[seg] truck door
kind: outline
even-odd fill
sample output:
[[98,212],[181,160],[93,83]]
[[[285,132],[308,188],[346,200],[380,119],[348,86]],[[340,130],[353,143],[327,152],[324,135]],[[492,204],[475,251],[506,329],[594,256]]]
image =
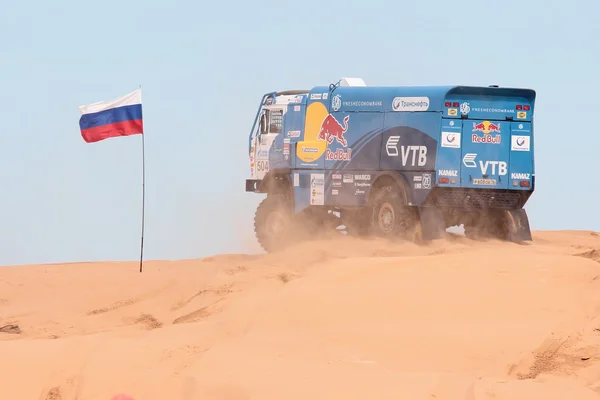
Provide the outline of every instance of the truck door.
[[282,131],[282,125],[283,109],[267,109],[265,106],[265,110],[260,120],[259,133],[255,138],[253,145],[254,151],[254,156],[251,162],[253,162],[252,171],[253,171],[252,176],[256,179],[263,179],[269,170],[270,168],[269,162],[271,146],[275,138]]
[[482,188],[505,189],[509,188],[509,169],[511,138],[511,127],[509,121],[470,120],[463,120],[462,143],[461,186],[469,188]]

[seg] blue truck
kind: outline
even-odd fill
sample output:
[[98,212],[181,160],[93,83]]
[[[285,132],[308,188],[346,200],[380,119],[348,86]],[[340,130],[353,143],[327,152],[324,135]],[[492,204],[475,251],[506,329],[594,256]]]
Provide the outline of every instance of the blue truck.
[[527,214],[524,207],[535,188],[533,116],[536,93],[531,89],[490,86],[367,86],[361,78],[342,78],[336,83],[307,90],[291,90],[264,94],[249,136],[250,180],[246,179],[246,191],[267,194],[255,212],[254,227],[257,240],[266,252],[277,251],[296,241],[330,229],[338,229],[357,236],[369,235],[423,242],[443,237],[448,227],[464,225],[466,237],[475,239],[488,238],[518,242],[532,240]]

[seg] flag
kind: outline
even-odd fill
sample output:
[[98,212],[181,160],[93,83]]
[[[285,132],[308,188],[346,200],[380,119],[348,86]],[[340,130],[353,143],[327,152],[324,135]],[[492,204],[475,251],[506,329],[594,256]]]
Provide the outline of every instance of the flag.
[[81,113],[79,124],[82,137],[88,143],[98,142],[105,139],[122,136],[128,136],[138,134],[143,134],[143,127],[141,89],[139,89],[117,99],[99,102],[87,105],[78,106]]

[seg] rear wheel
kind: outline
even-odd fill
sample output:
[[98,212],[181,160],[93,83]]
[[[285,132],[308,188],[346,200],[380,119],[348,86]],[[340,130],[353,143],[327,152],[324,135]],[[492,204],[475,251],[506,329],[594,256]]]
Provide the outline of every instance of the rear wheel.
[[389,185],[381,188],[376,191],[371,202],[372,215],[371,222],[371,231],[375,236],[391,238],[398,237],[409,240],[414,241],[417,230],[418,220],[416,209],[407,205],[403,191],[396,185]]

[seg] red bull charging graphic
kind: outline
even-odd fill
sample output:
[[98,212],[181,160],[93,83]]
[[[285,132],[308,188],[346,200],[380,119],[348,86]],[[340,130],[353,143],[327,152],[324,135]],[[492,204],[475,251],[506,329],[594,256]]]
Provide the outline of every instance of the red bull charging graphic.
[[[500,123],[493,123],[489,121],[484,121],[479,123],[473,123],[473,127],[472,142],[476,143],[501,144],[501,134]],[[476,132],[482,132],[484,136],[479,136]]]
[[348,124],[349,116],[345,116],[343,120],[344,125],[342,126],[333,115],[329,114],[324,120],[319,133],[316,139],[327,141],[330,145],[334,139],[343,146],[347,148],[347,142],[344,135],[348,128]]
[[[323,121],[318,135],[317,140],[325,141],[329,144],[333,143],[334,140],[345,148],[349,145],[344,135],[348,129],[349,115],[345,116],[343,120],[343,126],[333,115],[328,114]],[[326,149],[325,158],[327,160],[339,161],[337,160],[348,161],[351,159],[351,149],[338,149],[334,151],[328,148]]]

